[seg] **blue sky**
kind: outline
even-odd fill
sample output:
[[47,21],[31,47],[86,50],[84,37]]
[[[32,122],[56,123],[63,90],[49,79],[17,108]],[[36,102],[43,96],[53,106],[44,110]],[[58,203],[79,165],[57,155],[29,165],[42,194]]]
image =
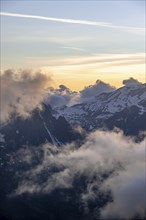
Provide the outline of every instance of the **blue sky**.
[[105,1],[102,0],[100,1],[52,1],[26,0],[12,1],[4,0],[6,1],[2,1],[2,10],[12,12],[24,13],[47,16],[61,17],[66,18],[70,17],[76,19],[83,19],[100,20],[117,23],[117,24],[139,26],[144,26],[144,4],[145,4],[143,0],[132,1],[124,0],[113,1],[109,0]]
[[[132,56],[131,61],[138,53],[138,60],[134,59],[138,64],[136,68],[131,66],[131,69],[127,69],[128,72],[135,75],[139,73],[140,79],[144,79],[144,66],[142,66],[143,55],[145,52],[144,33],[135,28],[145,28],[145,1],[138,0],[123,1],[125,0],[117,1],[41,1],[1,1],[1,12],[39,16],[87,21],[102,22],[118,27],[133,27],[132,31],[124,28],[123,29],[117,28],[103,27],[88,25],[59,22],[45,20],[7,16],[1,16],[2,46],[1,52],[2,54],[2,69],[11,68],[45,68],[52,72],[56,77],[69,80],[71,77],[77,79],[82,76],[82,74],[86,68],[82,66],[77,66],[72,68],[72,63],[76,63],[78,58],[91,66],[91,58],[95,63],[97,56],[102,57],[106,54],[103,61],[109,59],[110,54],[121,54],[122,56],[121,60],[125,59],[124,54],[126,55]],[[98,77],[98,68],[101,72],[101,67],[93,65],[89,70],[93,80]],[[106,78],[105,74],[106,70],[104,69],[104,78]],[[116,71],[111,69],[110,73]],[[64,64],[68,62],[68,67]],[[108,73],[107,81],[110,77]],[[61,68],[59,73],[58,66]],[[63,65],[59,65],[62,61]],[[119,75],[122,73],[119,70]],[[85,78],[88,78],[87,73]],[[125,67],[123,63],[122,68]],[[70,76],[67,75],[67,71]]]

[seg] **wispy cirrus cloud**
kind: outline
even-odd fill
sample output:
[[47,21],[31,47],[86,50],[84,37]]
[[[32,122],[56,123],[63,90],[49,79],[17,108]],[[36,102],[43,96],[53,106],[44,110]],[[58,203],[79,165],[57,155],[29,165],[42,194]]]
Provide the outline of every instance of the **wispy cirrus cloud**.
[[[108,66],[123,65],[130,64],[128,65],[140,64],[144,64],[145,60],[145,53],[138,53],[116,54],[118,53],[114,54],[108,53],[110,54],[93,54],[90,56],[70,56],[66,58],[67,57],[56,57],[55,59],[50,57],[43,57],[43,63],[46,64],[48,63],[48,66],[54,66],[58,67],[65,66],[81,66],[79,67],[91,65]],[[38,63],[41,58],[42,57],[28,57],[24,58],[29,60],[29,62],[34,62]],[[85,50],[80,48],[68,47],[61,47],[63,48],[67,48],[72,50],[76,50],[87,51]]]
[[109,28],[116,29],[120,30],[137,34],[145,34],[145,28],[139,27],[134,27],[113,25],[112,23],[104,22],[93,21],[85,20],[80,20],[72,19],[60,18],[50,17],[34,15],[21,14],[17,13],[1,12],[0,11],[0,15],[3,16],[15,17],[31,19],[36,19],[49,21],[58,22],[74,24],[85,25],[101,27],[105,28]]
[[72,50],[84,52],[88,50],[82,49],[84,48],[74,47],[59,47],[62,49]]

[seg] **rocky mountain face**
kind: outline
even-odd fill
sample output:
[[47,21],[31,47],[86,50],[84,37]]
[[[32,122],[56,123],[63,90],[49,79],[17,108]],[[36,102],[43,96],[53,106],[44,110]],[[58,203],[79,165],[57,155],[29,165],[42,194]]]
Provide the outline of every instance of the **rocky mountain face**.
[[[14,173],[15,167],[17,170],[19,166],[24,169],[23,165],[19,159],[15,156],[17,152],[23,148],[25,148],[35,152],[35,149],[40,152],[39,155],[34,155],[34,164],[41,160],[41,152],[38,148],[47,143],[59,147],[66,143],[76,140],[80,139],[80,134],[74,131],[68,123],[65,118],[61,116],[57,119],[52,115],[52,111],[51,107],[44,104],[42,110],[36,108],[32,113],[30,117],[25,119],[15,114],[11,115],[10,121],[6,124],[1,126],[0,135],[0,172],[1,176],[6,175],[6,179],[9,179],[9,175],[7,172],[12,169]],[[4,177],[3,176],[4,186],[3,187],[7,185]],[[6,187],[6,191],[7,191],[9,187]],[[4,189],[0,191],[4,193]]]
[[[37,202],[35,198],[29,197],[28,200],[31,199],[31,201],[27,201],[27,196],[22,196],[15,198],[11,198],[10,195],[17,188],[20,181],[22,177],[19,178],[19,172],[24,172],[27,170],[29,170],[38,165],[43,161],[44,155],[42,148],[43,145],[48,144],[54,145],[54,147],[62,147],[62,145],[72,141],[77,140],[81,137],[79,133],[73,130],[69,124],[63,116],[60,116],[57,120],[52,114],[52,110],[50,106],[43,105],[42,110],[38,109],[34,110],[29,118],[23,118],[15,114],[11,115],[10,121],[6,124],[1,126],[0,135],[0,175],[1,179],[0,184],[0,197],[2,202],[0,208],[0,219],[10,220],[12,215],[14,219],[51,219],[49,212],[45,218],[44,214],[45,212],[44,207],[48,207],[48,201],[52,207],[51,203],[57,199],[52,200],[51,197],[54,195],[50,195],[46,198],[37,197]],[[38,203],[42,203],[42,207],[38,207],[38,211],[36,211]],[[30,163],[29,161],[29,157],[33,157]],[[58,194],[54,197],[58,199]],[[27,212],[24,212],[26,208]]]
[[112,129],[115,127],[119,128],[123,130],[125,134],[130,135],[136,135],[140,131],[146,130],[145,129],[146,105],[146,84],[138,84],[140,85],[125,86],[118,89],[114,91],[107,93],[103,93],[93,97],[79,104],[74,105],[69,107],[65,106],[57,108],[55,114],[54,114],[56,118],[61,116],[65,117],[70,124],[74,126],[79,125],[84,128],[88,131],[91,131],[98,128],[107,129]]
[[4,141],[7,146],[16,146],[14,147],[25,145],[39,146],[41,144],[49,142],[55,145],[60,145],[63,143],[69,142],[74,140],[78,138],[78,134],[73,131],[73,130],[64,117],[62,116],[56,119],[52,114],[52,110],[50,106],[45,106],[47,105],[43,104],[43,110],[35,109],[32,113],[30,117],[25,119],[16,115],[15,114],[11,116],[11,118],[10,122],[5,125],[1,127],[1,136],[3,136]]

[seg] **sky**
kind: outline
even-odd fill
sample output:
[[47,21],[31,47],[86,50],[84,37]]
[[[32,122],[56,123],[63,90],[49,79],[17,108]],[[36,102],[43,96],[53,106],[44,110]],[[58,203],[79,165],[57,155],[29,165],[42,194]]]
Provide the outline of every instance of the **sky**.
[[62,83],[74,90],[79,90],[88,85],[94,83],[98,78],[117,87],[121,86],[123,80],[130,77],[134,77],[140,81],[145,82],[145,1],[139,0],[97,1],[36,1],[32,0],[8,1],[1,1],[1,70],[24,68],[40,69],[47,74],[51,75],[56,87]]

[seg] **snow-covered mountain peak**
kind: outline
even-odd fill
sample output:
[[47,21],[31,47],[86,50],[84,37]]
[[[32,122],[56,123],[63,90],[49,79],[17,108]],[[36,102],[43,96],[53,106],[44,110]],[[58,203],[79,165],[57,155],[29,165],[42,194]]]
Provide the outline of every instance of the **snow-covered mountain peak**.
[[124,110],[125,111],[130,111],[135,108],[137,112],[136,115],[141,115],[145,114],[146,110],[146,84],[135,83],[135,84],[128,86],[126,85],[116,90],[106,93],[101,93],[98,95],[88,98],[84,98],[82,103],[77,104],[69,107],[65,106],[56,108],[56,111],[55,116],[57,117],[61,115],[65,117],[70,124],[75,125],[80,125],[83,127],[91,127],[91,129],[97,127],[102,122],[106,120],[108,120],[113,117],[117,114],[122,115]]

